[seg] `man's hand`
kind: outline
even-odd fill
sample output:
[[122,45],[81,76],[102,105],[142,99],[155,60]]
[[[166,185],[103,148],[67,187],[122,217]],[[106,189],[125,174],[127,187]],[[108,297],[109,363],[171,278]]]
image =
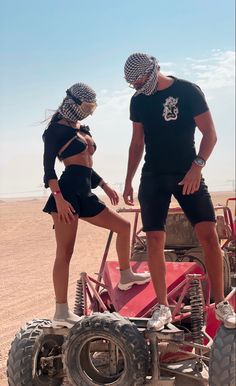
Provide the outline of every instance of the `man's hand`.
[[133,188],[131,184],[132,183],[126,183],[125,186],[123,194],[123,198],[126,204],[132,206],[134,205],[133,194]]
[[199,190],[201,178],[201,167],[193,163],[191,168],[190,169],[186,174],[182,180],[177,184],[183,186],[183,190],[182,191],[183,195],[187,195],[192,194],[197,191]]
[[129,155],[127,171],[125,182],[125,186],[123,194],[123,198],[125,203],[132,206],[134,205],[133,194],[132,181],[139,164],[141,160],[144,148],[144,131],[143,124],[139,122],[133,122],[133,131],[132,138],[129,150]]
[[110,187],[107,183],[104,183],[103,188],[102,188],[109,198],[111,202],[112,205],[117,205],[119,201],[119,197],[116,191]]

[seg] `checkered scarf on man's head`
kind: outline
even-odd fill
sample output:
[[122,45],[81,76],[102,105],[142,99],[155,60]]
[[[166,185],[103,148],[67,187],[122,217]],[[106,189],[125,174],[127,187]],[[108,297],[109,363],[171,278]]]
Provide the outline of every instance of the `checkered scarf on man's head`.
[[[62,116],[64,118],[69,120],[73,122],[76,122],[85,118],[88,116],[82,109],[80,105],[79,105],[68,95],[63,101],[60,107],[59,107],[58,111]],[[83,102],[88,102],[92,103],[96,102],[96,94],[94,90],[90,87],[87,85],[83,83],[77,83],[75,84],[69,88],[70,93],[76,98],[77,98]]]
[[149,78],[146,82],[141,88],[137,90],[134,96],[136,96],[142,93],[146,95],[150,95],[155,92],[158,80],[158,62],[156,58],[152,56],[146,54],[140,53],[135,53],[130,55],[125,64],[124,68],[125,78],[128,83],[133,84],[137,79],[139,77],[143,75],[150,74]]

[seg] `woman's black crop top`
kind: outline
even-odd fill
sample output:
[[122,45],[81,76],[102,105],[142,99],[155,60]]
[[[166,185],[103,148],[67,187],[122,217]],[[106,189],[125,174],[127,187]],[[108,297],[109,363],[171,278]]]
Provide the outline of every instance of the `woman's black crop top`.
[[[79,138],[75,138],[78,129],[74,129],[73,127],[60,124],[56,123],[52,123],[43,133],[44,149],[44,182],[45,188],[49,188],[48,181],[51,179],[58,179],[55,170],[55,161],[57,156],[60,159],[64,159],[70,156],[80,153],[86,149],[87,145],[83,140]],[[99,184],[102,179],[96,172],[92,170],[91,182],[92,188],[96,188]],[[79,131],[83,132],[91,136],[89,126],[81,126]],[[68,142],[73,138],[75,139],[68,145],[64,151],[59,154],[60,149]]]
[[86,149],[87,145],[79,136],[73,138],[73,139],[65,149],[61,152],[60,151],[59,159],[62,160],[71,156],[78,154],[82,152]]

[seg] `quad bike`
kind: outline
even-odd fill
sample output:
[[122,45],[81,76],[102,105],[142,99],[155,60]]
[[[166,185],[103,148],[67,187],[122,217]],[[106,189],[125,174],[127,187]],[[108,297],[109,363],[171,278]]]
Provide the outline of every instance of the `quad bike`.
[[[196,237],[190,222],[188,221],[181,208],[171,208],[168,214],[166,228],[166,238],[165,253],[166,261],[176,262],[191,261],[195,261],[206,270],[205,264],[205,260],[202,248],[199,243]],[[221,245],[224,265],[224,280],[225,296],[230,291],[232,286],[236,286],[236,263],[235,250],[236,222],[228,205],[230,201],[236,200],[236,198],[228,198],[226,204],[227,205],[218,205],[215,207],[216,219],[216,228],[219,240]],[[131,259],[137,261],[143,261],[147,260],[147,252],[146,237],[142,230],[142,226],[138,227],[140,212],[134,209],[135,215],[132,238],[132,255]]]
[[[172,321],[163,330],[158,332],[147,330],[146,325],[156,303],[156,297],[152,283],[133,287],[128,291],[120,291],[117,286],[119,279],[118,263],[107,259],[113,233],[110,231],[97,279],[83,272],[77,282],[75,302],[75,314],[82,316],[81,320],[70,329],[52,329],[50,320],[31,320],[16,335],[9,352],[7,370],[9,386],[31,386],[35,385],[56,386],[63,385],[66,379],[71,385],[86,386],[95,385],[132,386],[150,385],[155,386],[173,386],[178,375],[201,381],[204,384],[212,386],[232,386],[236,384],[236,329],[227,329],[216,320],[211,295],[209,282],[205,271],[204,258],[193,249],[200,248],[190,231],[188,240],[180,240],[179,232],[167,237],[166,262],[168,299],[172,312]],[[226,297],[235,310],[236,306],[236,289],[230,286],[235,277],[234,222],[228,206],[216,206],[216,212],[223,210],[223,227],[222,219],[217,221],[218,233],[227,265],[225,277],[228,287]],[[140,245],[145,246],[145,238],[141,234],[142,230],[137,230],[139,209],[121,209],[120,212],[135,212],[132,242],[132,269],[139,272],[149,269],[143,255],[140,260],[140,251],[145,253],[145,248],[141,249]],[[175,215],[182,215],[181,210],[170,210],[168,220],[174,230]],[[188,234],[186,222],[184,234]],[[179,218],[175,225],[179,228]]]

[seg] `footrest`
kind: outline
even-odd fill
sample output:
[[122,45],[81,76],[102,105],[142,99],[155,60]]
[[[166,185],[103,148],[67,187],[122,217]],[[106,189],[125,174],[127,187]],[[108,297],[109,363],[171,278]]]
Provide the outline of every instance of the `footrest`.
[[196,365],[197,361],[195,360],[187,360],[189,361],[185,361],[177,363],[168,364],[164,365],[165,364],[160,364],[160,369],[163,370],[169,371],[171,373],[178,374],[200,381],[202,385],[208,385],[208,367],[203,362],[203,367],[202,372],[198,370]]
[[160,331],[150,330],[146,330],[145,333],[145,337],[150,339],[157,338],[158,341],[170,341],[174,342],[183,343],[184,341],[184,331],[173,331],[166,329],[164,329]]

